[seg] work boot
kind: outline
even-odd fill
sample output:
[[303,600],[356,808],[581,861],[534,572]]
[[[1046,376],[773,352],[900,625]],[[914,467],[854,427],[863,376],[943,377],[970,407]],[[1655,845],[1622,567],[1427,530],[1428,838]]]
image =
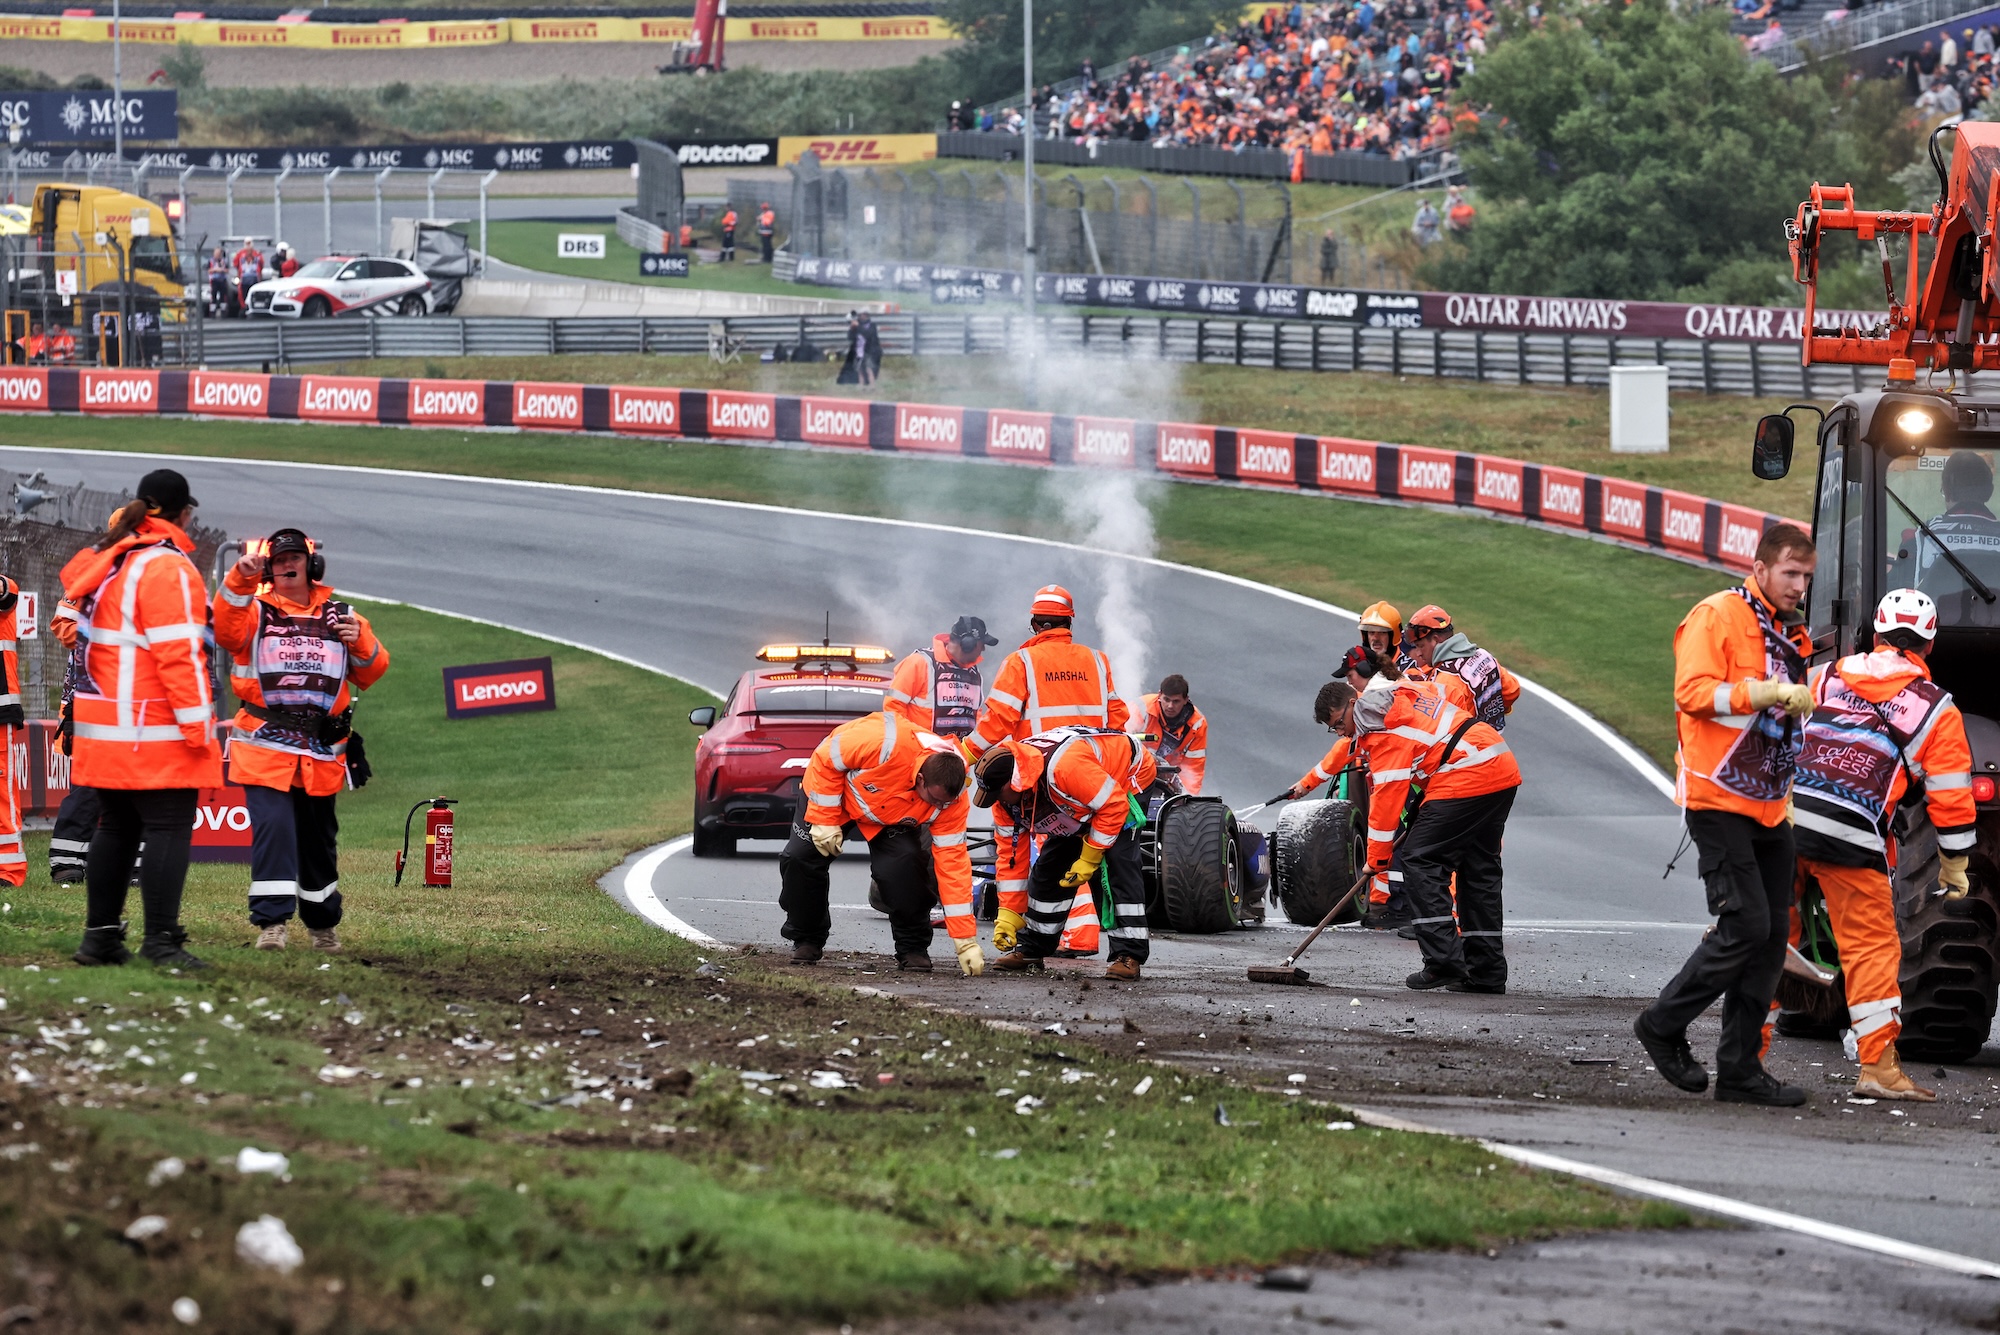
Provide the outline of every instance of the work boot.
[[1040,973],[1044,971],[1044,961],[1039,958],[1027,956],[1017,948],[998,957],[988,967],[999,972],[1020,973]]
[[1895,1044],[1891,1042],[1877,1062],[1862,1064],[1854,1092],[1855,1096],[1902,1101],[1935,1102],[1937,1097],[1934,1091],[1915,1084],[1901,1068]]
[[[1371,905],[1365,919],[1365,926],[1371,931],[1391,931],[1411,927],[1414,915],[1406,908],[1393,908],[1387,905]],[[1414,936],[1413,927],[1410,935]]]
[[97,927],[86,927],[79,948],[73,956],[75,963],[86,966],[112,966],[125,964],[130,958],[130,952],[123,944],[128,924],[121,922],[116,924]]
[[57,885],[70,885],[83,884],[86,879],[86,872],[83,867],[75,866],[65,866],[51,870],[51,881]]
[[1456,993],[1502,995],[1506,993],[1506,982],[1474,982],[1469,978],[1445,984],[1445,990]]
[[255,944],[256,949],[264,951],[282,951],[288,946],[288,924],[282,920],[264,926]]
[[1110,961],[1104,976],[1107,980],[1120,981],[1138,981],[1141,977],[1141,964],[1131,956],[1118,956]]
[[194,971],[210,967],[206,962],[185,950],[187,935],[185,928],[178,925],[164,932],[147,934],[142,942],[141,956],[159,968]]
[[899,971],[930,973],[934,970],[933,961],[927,953],[898,953],[896,957]]
[[824,952],[822,945],[801,941],[794,944],[790,962],[797,965],[815,965],[821,961]]
[[308,933],[313,949],[322,953],[337,953],[341,951],[342,947],[335,927],[321,928],[308,928]]
[[1412,990],[1435,990],[1448,987],[1454,984],[1463,984],[1466,980],[1463,974],[1435,970],[1431,965],[1426,964],[1424,968],[1406,977],[1406,987]]
[[1740,1103],[1774,1107],[1794,1107],[1804,1105],[1809,1099],[1804,1089],[1781,1082],[1761,1068],[1749,1076],[1737,1079],[1725,1080],[1718,1077],[1716,1084],[1716,1098],[1718,1102]]
[[1669,1039],[1655,1035],[1646,1024],[1643,1011],[1633,1022],[1633,1031],[1659,1074],[1671,1084],[1687,1092],[1700,1094],[1708,1088],[1709,1073],[1696,1062],[1684,1033]]

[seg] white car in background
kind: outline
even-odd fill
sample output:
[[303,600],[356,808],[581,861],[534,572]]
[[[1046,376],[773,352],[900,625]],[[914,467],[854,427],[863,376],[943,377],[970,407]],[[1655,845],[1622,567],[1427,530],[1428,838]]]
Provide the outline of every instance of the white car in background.
[[253,286],[249,294],[250,316],[315,319],[364,313],[420,316],[430,313],[432,281],[411,263],[398,258],[367,256],[329,256],[310,261],[290,277],[268,279]]

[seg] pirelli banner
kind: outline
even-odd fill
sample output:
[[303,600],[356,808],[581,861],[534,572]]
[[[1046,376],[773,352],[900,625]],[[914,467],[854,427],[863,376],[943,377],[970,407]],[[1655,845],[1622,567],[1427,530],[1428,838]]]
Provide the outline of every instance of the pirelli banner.
[[[252,48],[288,47],[321,50],[416,50],[515,43],[686,42],[692,40],[692,17],[558,17],[429,21],[387,20],[375,23],[330,23],[284,18],[271,21],[240,21],[205,18],[197,14],[186,18],[120,19],[125,43]],[[942,20],[929,14],[862,18],[834,17],[727,17],[725,39],[730,43],[765,41],[946,41],[954,36]],[[0,15],[0,40],[110,42],[112,19],[85,11],[58,16]]]
[[420,427],[502,428],[760,443],[782,442],[880,452],[977,458],[1024,465],[1134,470],[1182,481],[1231,484],[1488,512],[1737,571],[1747,571],[1763,531],[1783,519],[1759,510],[1644,484],[1516,460],[1402,444],[1200,424],[759,392],[561,383],[265,374],[215,371],[0,368],[0,412],[67,412],[109,416],[178,415]]

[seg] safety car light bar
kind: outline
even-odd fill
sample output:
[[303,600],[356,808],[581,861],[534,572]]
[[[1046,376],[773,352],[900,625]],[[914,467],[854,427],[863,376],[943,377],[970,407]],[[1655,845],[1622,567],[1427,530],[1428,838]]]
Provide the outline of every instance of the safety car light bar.
[[836,660],[857,663],[885,663],[891,661],[892,655],[888,649],[879,646],[822,644],[816,645],[773,644],[762,647],[755,656],[761,661],[794,663],[803,661]]

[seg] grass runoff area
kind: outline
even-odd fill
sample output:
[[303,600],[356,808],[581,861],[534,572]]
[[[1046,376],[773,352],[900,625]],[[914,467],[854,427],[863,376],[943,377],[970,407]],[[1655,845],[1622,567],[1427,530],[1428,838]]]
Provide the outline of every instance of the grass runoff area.
[[[690,946],[624,913],[592,883],[628,849],[686,829],[695,688],[576,650],[395,605],[363,604],[395,656],[392,671],[360,704],[376,780],[342,799],[346,953],[256,953],[244,913],[247,867],[197,867],[184,918],[212,970],[191,975],[71,966],[83,894],[47,881],[44,837],[31,838],[31,881],[0,906],[0,1038],[0,1310],[53,1330],[170,1329],[170,1304],[192,1298],[206,1329],[320,1331],[777,1330],[1054,1292],[1113,1275],[1185,1272],[1333,1252],[1475,1245],[1558,1230],[1683,1223],[1683,1213],[1497,1162],[1468,1141],[1341,1127],[1338,1110],[1011,1032],[766,970],[753,956],[702,963]],[[555,658],[560,710],[447,724],[438,679],[443,664],[544,654]],[[408,804],[441,791],[460,799],[455,887],[390,886],[390,858]],[[236,1255],[238,1228],[267,1214],[280,1219],[305,1256],[289,1274],[253,1270]],[[244,1146],[286,1155],[280,1174],[240,1169]],[[311,440],[323,456],[372,432]],[[1209,1111],[1226,1094],[1237,1125],[1219,1126]]]
[[[1437,601],[1453,612],[1460,627],[1515,669],[1568,696],[1666,764],[1672,756],[1671,633],[1689,605],[1733,581],[1727,576],[1641,552],[1485,518],[1236,488],[1139,481],[1134,494],[1151,511],[1159,556],[1237,574],[1354,608],[1384,597],[1407,611]],[[121,421],[63,418],[0,420],[0,443],[154,451],[356,464],[629,488],[940,522],[997,531],[1086,541],[1089,532],[1064,520],[1061,490],[1070,475],[968,462],[615,438],[166,420],[146,423],[141,435]],[[562,358],[541,358],[494,370],[552,378],[564,374]],[[1304,727],[1321,665],[1301,665],[1299,712]],[[593,366],[600,380],[624,369],[617,358]],[[1328,645],[1328,664],[1346,646]],[[481,373],[453,363],[454,374]]]

